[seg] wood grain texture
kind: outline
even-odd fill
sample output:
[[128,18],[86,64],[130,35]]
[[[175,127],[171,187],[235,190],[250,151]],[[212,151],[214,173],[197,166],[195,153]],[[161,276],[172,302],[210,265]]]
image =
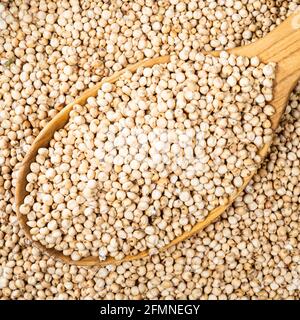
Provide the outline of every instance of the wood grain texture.
[[[262,62],[277,62],[276,78],[273,93],[274,98],[271,103],[277,111],[271,119],[274,130],[278,127],[281,117],[285,109],[290,94],[300,77],[300,12],[296,12],[278,27],[265,37],[250,45],[229,50],[227,51],[234,54],[250,57],[258,56]],[[115,259],[109,258],[104,261],[100,261],[97,257],[89,257],[76,261],[56,250],[47,248],[39,242],[33,241],[30,233],[30,229],[27,225],[27,216],[20,213],[20,206],[23,202],[26,195],[26,186],[27,182],[26,177],[30,170],[30,165],[35,159],[38,149],[47,146],[52,138],[55,131],[65,126],[69,119],[69,114],[75,104],[84,105],[90,96],[96,96],[98,91],[104,82],[114,83],[127,69],[134,73],[139,66],[150,67],[156,64],[168,63],[170,56],[164,56],[133,64],[109,77],[104,79],[94,87],[86,91],[72,103],[63,108],[47,125],[40,133],[34,141],[31,147],[19,168],[16,186],[16,209],[18,218],[21,226],[25,232],[26,236],[31,239],[34,245],[44,252],[66,263],[84,266],[102,266],[110,264],[115,264],[142,258],[148,256],[148,250],[133,256],[128,256],[121,260],[116,261]],[[176,238],[166,246],[160,249],[160,252],[194,235],[217,219],[233,202],[241,193],[255,174],[255,172],[245,179],[245,182],[236,194],[232,195],[225,206],[218,207],[211,212],[205,220],[197,223],[190,232],[185,232],[180,236]],[[266,156],[269,150],[271,143],[265,145],[259,152],[262,159]],[[218,56],[220,52],[213,52],[212,55]]]

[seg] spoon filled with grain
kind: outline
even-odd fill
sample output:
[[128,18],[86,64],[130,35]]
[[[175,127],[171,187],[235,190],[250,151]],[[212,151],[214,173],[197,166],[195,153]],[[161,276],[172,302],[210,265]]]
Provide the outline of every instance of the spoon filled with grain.
[[264,38],[250,45],[221,52],[205,53],[182,50],[179,55],[164,56],[142,61],[112,75],[86,91],[72,103],[63,108],[38,135],[19,168],[16,190],[16,208],[20,223],[26,234],[40,249],[65,262],[80,265],[107,265],[141,258],[158,253],[192,236],[210,224],[223,213],[244,190],[266,156],[292,90],[300,77],[300,13],[296,12]]

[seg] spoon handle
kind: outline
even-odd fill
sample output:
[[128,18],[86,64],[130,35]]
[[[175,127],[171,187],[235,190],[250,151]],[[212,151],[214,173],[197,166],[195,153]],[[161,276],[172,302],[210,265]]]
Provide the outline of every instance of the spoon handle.
[[267,35],[251,44],[229,50],[233,52],[237,55],[242,55],[250,57],[257,56],[265,63],[274,62],[279,65],[285,65],[289,67],[289,72],[293,72],[300,68],[300,9],[299,9]]
[[237,55],[242,55],[250,57],[258,56],[262,62],[266,63],[273,62],[277,63],[276,77],[274,83],[274,87],[272,104],[275,108],[276,112],[272,119],[272,125],[273,129],[277,128],[288,101],[291,92],[294,88],[300,78],[300,9],[299,9],[271,32],[263,38],[249,45],[232,49],[228,51]]
[[258,52],[257,54],[263,62],[277,62],[277,67],[276,76],[274,84],[273,100],[272,103],[277,111],[272,120],[273,127],[276,128],[279,124],[282,115],[288,102],[289,97],[291,92],[294,88],[300,78],[300,10],[297,10],[296,12],[264,38],[257,42],[256,43]]

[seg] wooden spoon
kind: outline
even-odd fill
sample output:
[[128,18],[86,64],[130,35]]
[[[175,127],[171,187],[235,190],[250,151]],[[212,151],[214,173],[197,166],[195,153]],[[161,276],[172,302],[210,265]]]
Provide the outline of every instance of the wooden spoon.
[[[297,11],[284,22],[265,37],[252,44],[228,50],[228,52],[237,55],[249,57],[258,56],[262,62],[266,63],[271,62],[277,63],[277,68],[273,94],[274,98],[271,104],[276,109],[276,113],[271,117],[272,127],[274,130],[278,127],[280,120],[288,101],[290,93],[297,83],[300,77],[300,11]],[[104,82],[114,83],[127,70],[134,72],[140,67],[150,67],[156,64],[163,64],[169,62],[170,56],[164,56],[147,60],[129,66],[123,70],[114,74],[110,77],[104,79],[98,84],[84,92],[80,97],[60,111],[37,136],[19,168],[18,177],[16,185],[16,208],[17,214],[20,224],[28,238],[38,247],[44,252],[67,263],[84,266],[90,266],[94,265],[101,266],[139,259],[148,256],[148,250],[132,256],[127,256],[123,259],[117,261],[113,258],[108,258],[104,261],[100,261],[98,257],[87,257],[75,262],[68,256],[57,250],[47,248],[39,242],[33,241],[30,232],[30,228],[27,224],[27,216],[20,213],[20,206],[23,202],[25,197],[28,193],[26,187],[27,182],[26,177],[30,170],[30,165],[35,159],[38,149],[42,147],[47,147],[55,131],[65,126],[68,121],[70,112],[75,104],[84,105],[90,96],[96,96],[98,91]],[[204,221],[199,222],[189,231],[176,238],[167,245],[159,250],[162,251],[194,235],[211,223],[225,211],[240,194],[250,181],[254,174],[253,172],[245,181],[243,185],[236,194],[232,195],[226,205],[218,207],[210,212],[210,213]],[[271,143],[265,145],[258,153],[263,159],[267,154]],[[213,52],[212,55],[218,56],[220,52]]]

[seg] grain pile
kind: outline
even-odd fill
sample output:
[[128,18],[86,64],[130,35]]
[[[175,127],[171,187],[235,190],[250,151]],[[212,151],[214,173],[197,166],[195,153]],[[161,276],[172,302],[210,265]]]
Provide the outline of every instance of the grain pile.
[[208,50],[232,47],[252,41],[266,34],[278,24],[299,5],[299,1],[241,1],[223,0],[207,1],[136,1],[132,2],[116,1],[112,2],[72,1],[4,1],[0,5],[0,224],[0,298],[5,299],[74,299],[99,299],[103,298],[120,299],[159,298],[222,299],[245,298],[299,299],[300,278],[299,205],[300,200],[299,171],[300,110],[299,85],[292,94],[285,116],[279,129],[270,155],[243,194],[220,220],[193,238],[159,255],[143,260],[102,268],[80,268],[63,264],[42,254],[26,240],[14,213],[14,188],[17,163],[21,161],[34,138],[45,125],[61,108],[60,104],[72,101],[85,88],[99,81],[102,77],[144,58],[175,52],[182,57],[190,54],[192,50]]

